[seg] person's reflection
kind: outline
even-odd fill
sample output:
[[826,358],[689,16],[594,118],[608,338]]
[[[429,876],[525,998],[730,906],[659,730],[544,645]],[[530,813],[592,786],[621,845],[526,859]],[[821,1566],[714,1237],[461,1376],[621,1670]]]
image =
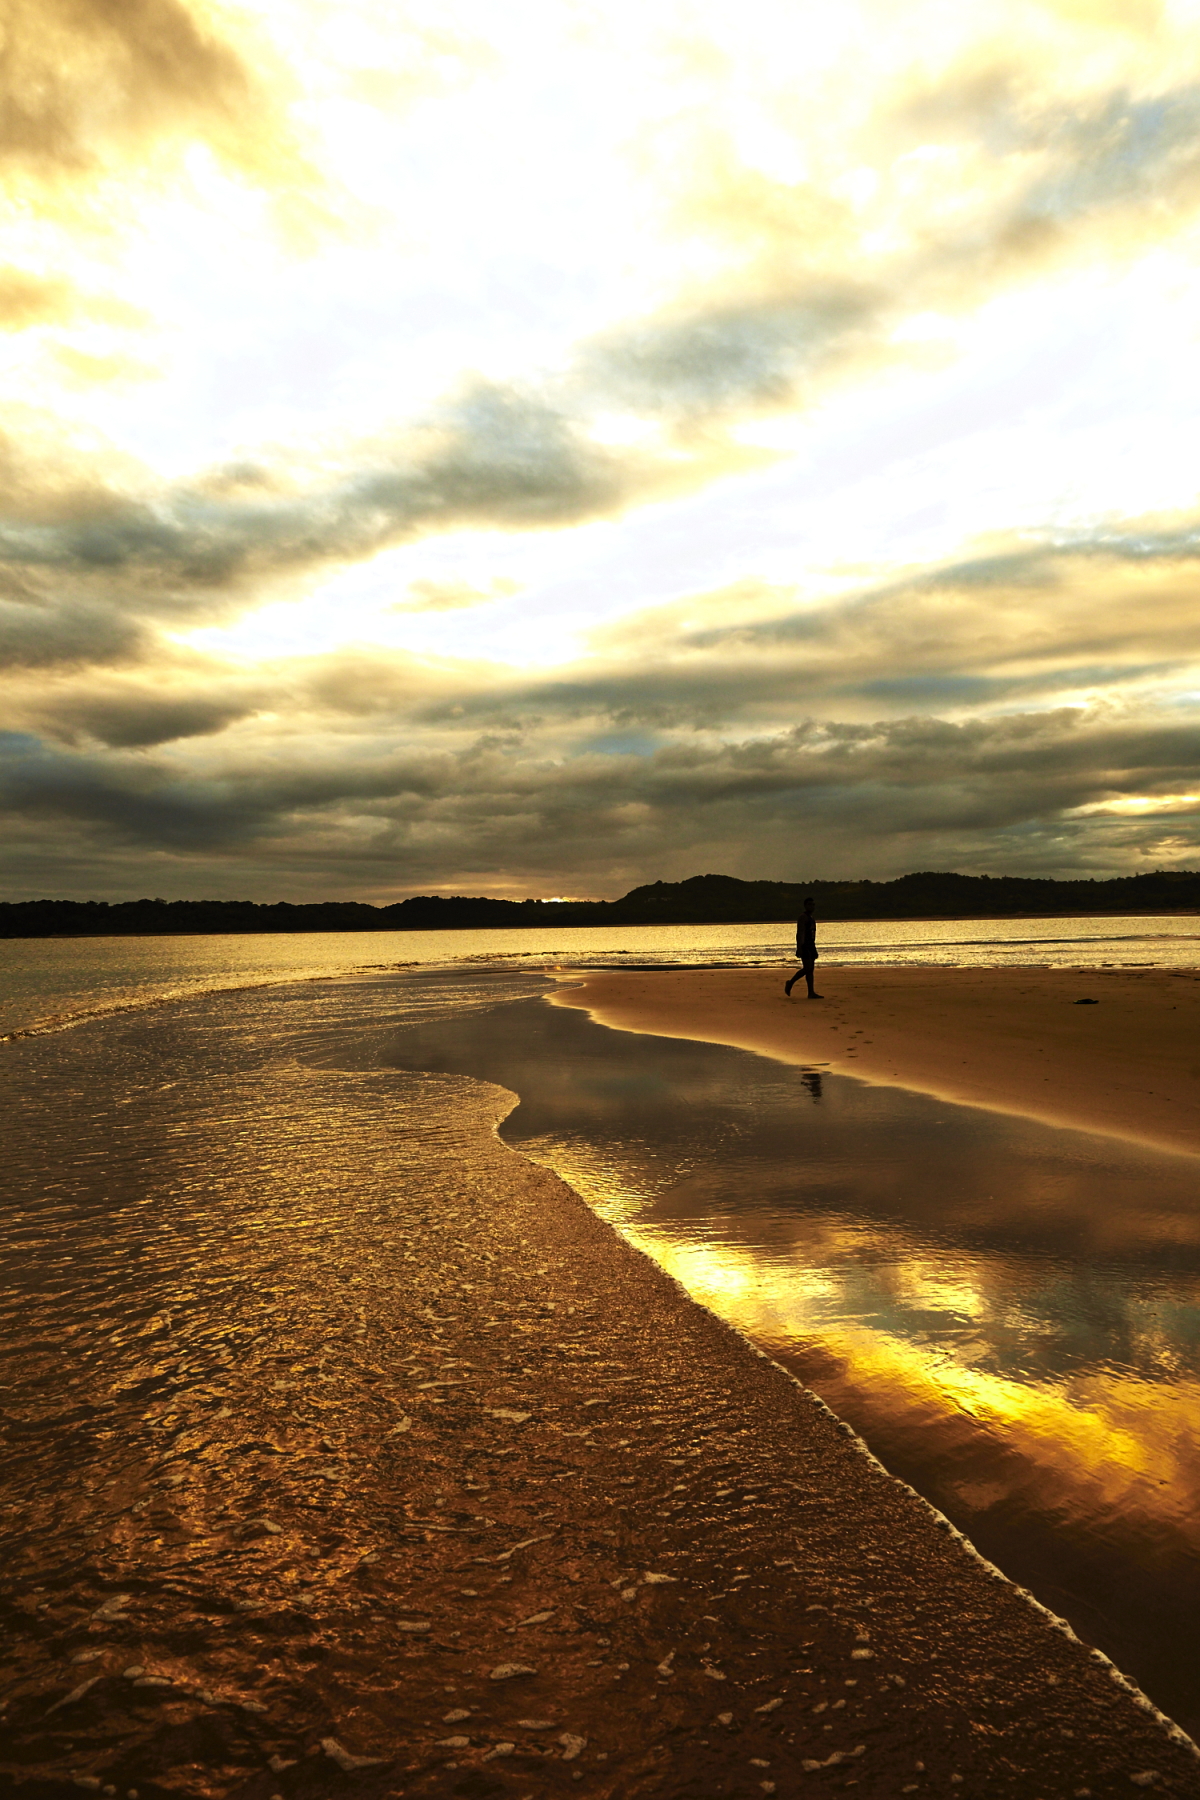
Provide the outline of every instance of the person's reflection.
[[820,1072],[815,1070],[809,1070],[801,1072],[801,1081],[811,1094],[814,1103],[819,1103],[822,1097],[822,1077]]

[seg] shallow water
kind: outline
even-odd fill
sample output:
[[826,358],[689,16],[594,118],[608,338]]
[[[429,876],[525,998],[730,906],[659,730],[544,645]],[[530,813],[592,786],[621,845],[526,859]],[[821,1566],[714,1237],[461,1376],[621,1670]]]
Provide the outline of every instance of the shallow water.
[[[204,1424],[243,1384],[285,1408],[289,1382],[354,1380],[377,1327],[377,1294],[396,1253],[396,1192],[416,1206],[472,1092],[461,1077],[484,1078],[523,1095],[503,1134],[514,1147],[558,1170],[602,1213],[794,1369],[999,1562],[1101,1645],[1183,1724],[1200,1727],[1200,1531],[1195,1520],[1200,1346],[1200,1227],[1195,1162],[962,1108],[713,1046],[615,1033],[536,998],[548,984],[533,973],[429,969],[202,996],[6,1046],[0,1076],[6,1119],[5,1207],[0,1217],[0,1346],[7,1524],[25,1545],[9,1576],[55,1594],[116,1559],[122,1581],[180,1580],[205,1543],[187,1512],[187,1468],[211,1456]],[[248,1431],[239,1480],[248,1493],[272,1446]],[[158,1500],[143,1514],[148,1468]]]
[[[501,998],[538,992],[546,982],[520,973],[446,978],[432,971],[416,977],[301,984],[199,998],[7,1045],[0,1063],[0,1096],[5,1114],[4,1204],[0,1212],[0,1427],[6,1448],[0,1478],[0,1511],[42,1573],[55,1558],[75,1555],[80,1531],[108,1534],[139,1498],[124,1483],[148,1445],[174,1437],[186,1409],[213,1407],[232,1370],[273,1363],[279,1334],[288,1338],[294,1358],[322,1359],[327,1335],[359,1330],[373,1304],[399,1183],[418,1188],[467,1087],[380,1070],[372,1047],[402,1023],[454,1013],[464,1020]],[[14,1572],[11,1548],[0,1556],[7,1577]]]
[[[481,965],[524,968],[717,963],[735,965],[790,962],[795,930],[782,924],[455,931],[347,932],[0,940],[0,1035],[47,1030],[208,992],[440,965],[466,971]],[[962,966],[1136,966],[1193,967],[1200,964],[1200,920],[1182,916],[821,923],[821,948],[825,963]]]
[[855,1425],[888,1466],[944,1510],[991,1557],[1134,1675],[1166,1710],[1195,1732],[1200,1726],[1200,1524],[1194,1503],[1200,1464],[1200,1162],[821,1072],[795,1070],[731,1048],[607,1031],[579,1012],[528,999],[463,1021],[432,1021],[397,1035],[386,1056],[396,1066],[478,1075],[522,1095],[501,1133],[513,1147],[550,1166],[712,1308],[750,1333]]

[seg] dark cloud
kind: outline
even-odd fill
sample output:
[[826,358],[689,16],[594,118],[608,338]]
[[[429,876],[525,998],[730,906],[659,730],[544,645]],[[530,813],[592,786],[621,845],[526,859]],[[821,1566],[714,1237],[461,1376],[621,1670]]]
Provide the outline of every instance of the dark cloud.
[[[503,870],[506,883],[553,884],[564,873],[604,890],[616,871],[688,873],[695,859],[736,872],[812,868],[820,853],[876,874],[930,861],[930,845],[968,869],[997,851],[1009,867],[1036,836],[1043,868],[1072,866],[1085,833],[1074,813],[1123,795],[1185,792],[1200,759],[1200,731],[1169,717],[1135,722],[1068,709],[957,724],[933,718],[803,724],[746,742],[673,742],[648,754],[551,756],[534,735],[492,733],[450,750],[294,738],[242,764],[229,755],[207,775],[143,756],[69,754],[22,742],[6,759],[3,808],[16,822],[78,820],[132,851],[197,861],[237,852],[245,869],[337,863],[341,888],[369,888],[386,878],[394,891],[451,884],[471,872]],[[1196,840],[1198,820],[1175,813],[1168,824],[1176,838]],[[1162,823],[1142,820],[1136,837],[1142,852]],[[1131,841],[1130,823],[1112,822]]]
[[19,824],[34,819],[51,828],[78,822],[118,847],[141,846],[193,852],[201,848],[226,848],[247,842],[262,819],[245,792],[234,806],[219,784],[180,779],[177,772],[147,760],[69,754],[33,738],[7,733],[3,741],[2,802],[4,812]]
[[125,618],[112,603],[64,598],[57,601],[19,592],[6,596],[0,588],[0,663],[10,671],[43,667],[83,667],[138,660],[150,652],[151,641],[136,619]]
[[[1119,868],[1192,856],[1198,822],[1177,799],[1163,819],[1080,814],[1126,797],[1192,794],[1200,784],[1200,730],[1168,701],[1190,681],[1197,532],[1185,526],[995,551],[864,592],[788,610],[778,587],[678,602],[608,626],[578,669],[516,676],[498,667],[375,649],[287,659],[249,671],[133,637],[106,644],[110,614],[15,603],[8,609],[49,632],[73,626],[78,674],[27,664],[8,684],[8,716],[33,735],[10,749],[4,803],[17,835],[85,829],[97,856],[168,857],[186,873],[236,855],[251,893],[284,878],[316,892],[319,868],[337,867],[342,891],[522,885],[612,892],[623,882],[717,865],[737,874],[829,868],[878,874],[935,864],[975,869]],[[100,676],[85,666],[105,650],[128,665]]]
[[111,748],[141,748],[219,733],[232,724],[255,714],[255,700],[236,694],[192,692],[177,695],[159,693],[147,686],[53,697],[30,709],[31,717],[40,723],[47,735],[73,745],[91,739]]

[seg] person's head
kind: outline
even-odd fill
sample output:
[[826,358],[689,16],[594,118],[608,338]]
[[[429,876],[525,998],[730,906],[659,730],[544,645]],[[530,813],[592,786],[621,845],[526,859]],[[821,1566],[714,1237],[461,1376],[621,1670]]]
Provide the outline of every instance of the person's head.
[[812,914],[815,909],[815,900],[813,896],[809,895],[804,898],[803,905],[804,909],[807,914]]

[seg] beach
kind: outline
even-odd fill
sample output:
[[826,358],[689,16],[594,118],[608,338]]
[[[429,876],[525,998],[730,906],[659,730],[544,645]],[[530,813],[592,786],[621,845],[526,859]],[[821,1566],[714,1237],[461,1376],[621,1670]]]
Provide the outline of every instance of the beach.
[[820,1000],[807,1001],[802,979],[788,999],[782,986],[787,970],[601,971],[556,996],[555,1004],[582,1007],[601,1023],[620,1029],[735,1045],[791,1064],[829,1067],[868,1081],[904,1086],[945,1100],[1126,1138],[1167,1150],[1200,1155],[1200,972],[1179,970],[892,968],[824,968],[817,962]]
[[[29,1169],[46,1168],[49,1147],[87,1132],[100,1172],[135,1138],[116,1240],[139,1255],[143,1313],[108,1317],[68,1269],[78,1245],[45,1233],[59,1297],[8,1396],[5,1781],[21,1794],[249,1795],[690,1796],[955,1794],[1033,1800],[1152,1792],[1200,1796],[1200,1764],[1191,1745],[1103,1661],[979,1557],[806,1390],[627,1244],[555,1176],[505,1147],[495,1132],[516,1096],[455,1075],[403,1076],[311,1046],[318,1004],[296,993],[234,997],[13,1046],[17,1098],[44,1102]],[[879,973],[837,974],[842,996],[819,1023],[762,971],[602,975],[558,996],[627,1028],[748,1042],[755,1004],[782,1019],[754,1049],[873,1071],[829,1037],[868,1026]],[[932,1026],[922,1058],[893,1056],[890,1077],[928,1085],[939,1072]],[[1081,985],[1102,1002],[1073,1014],[1089,1028],[1116,991],[1074,974],[1057,997],[1065,1007]],[[985,1032],[959,1061],[984,1085]],[[1195,983],[1178,980],[1158,1004],[1194,1006]],[[169,1183],[140,1145],[172,1143]],[[970,975],[998,1021],[1008,998]],[[1162,1128],[1129,1104],[1127,1128]],[[950,971],[920,977],[952,997]],[[1150,1016],[1152,986],[1128,990]],[[1059,1071],[1053,1106],[1072,1089]]]

